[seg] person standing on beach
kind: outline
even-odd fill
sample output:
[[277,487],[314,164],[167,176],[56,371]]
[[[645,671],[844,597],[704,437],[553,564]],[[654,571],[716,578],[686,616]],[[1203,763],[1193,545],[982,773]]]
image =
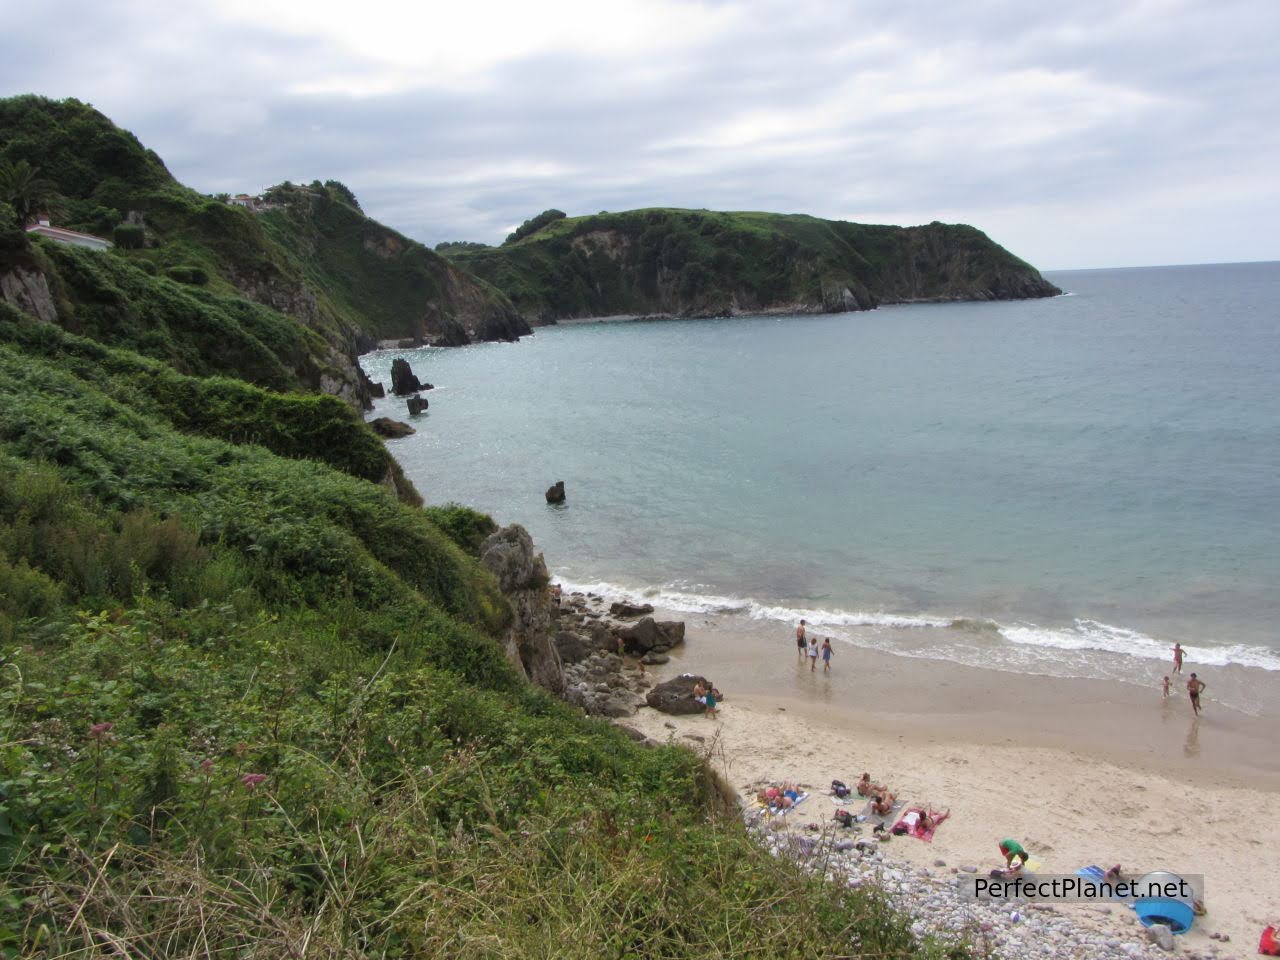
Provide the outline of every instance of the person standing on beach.
[[1163,679],[1163,684],[1162,699],[1166,700],[1170,698],[1171,684],[1169,676],[1165,676]]
[[1173,672],[1181,674],[1184,653],[1179,642],[1175,642],[1173,650],[1173,661],[1174,665]]
[[808,647],[807,652],[811,667],[811,672],[815,671],[818,654],[818,646],[816,638],[810,638],[808,642]]
[[795,632],[796,640],[798,655],[802,663],[806,650],[806,621],[801,618]]
[[821,649],[821,654],[824,664],[824,673],[829,673],[831,668],[831,660],[833,653],[831,642],[829,637],[824,639]]
[[1186,686],[1189,694],[1194,713],[1198,716],[1200,712],[1200,696],[1206,685],[1203,681],[1199,680],[1195,672],[1192,672]]

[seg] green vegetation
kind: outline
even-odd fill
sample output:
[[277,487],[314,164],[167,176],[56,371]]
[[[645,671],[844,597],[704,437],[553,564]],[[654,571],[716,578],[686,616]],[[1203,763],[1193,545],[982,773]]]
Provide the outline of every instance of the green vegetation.
[[469,248],[453,244],[441,252],[503,291],[522,312],[542,320],[623,313],[662,313],[699,316],[786,307],[823,310],[866,309],[878,303],[922,299],[986,299],[1050,295],[1056,292],[1036,271],[970,226],[937,224],[908,228],[829,221],[802,215],[651,209],[573,218],[542,215],[526,222],[501,248]]
[[519,241],[537,232],[549,224],[566,217],[565,212],[555,209],[549,209],[524,222],[514,231],[505,238],[504,245],[508,245]]
[[62,202],[52,181],[40,176],[37,169],[24,159],[14,162],[4,159],[0,161],[0,202],[7,203],[14,211],[21,225],[33,220],[38,213],[57,207]]
[[[347,402],[314,391],[332,370],[333,335],[369,280],[357,247],[388,263],[389,276],[428,278],[431,259],[386,247],[397,235],[367,226],[347,188],[333,182],[278,191],[279,208],[258,218],[175,185],[157,158],[81,103],[22,98],[0,102],[6,159],[39,153],[82,224],[143,210],[143,243],[103,254],[26,238],[13,205],[0,203],[0,272],[41,278],[56,325],[0,302],[0,956],[41,958],[106,956],[401,957],[965,957],[965,949],[920,942],[876,892],[827,884],[751,844],[718,779],[688,750],[643,746],[529,685],[502,651],[514,611],[476,555],[494,520],[456,504],[424,509],[383,447]],[[270,302],[297,297],[292,316],[236,293],[249,288]],[[303,256],[288,244],[314,229],[320,250]]]

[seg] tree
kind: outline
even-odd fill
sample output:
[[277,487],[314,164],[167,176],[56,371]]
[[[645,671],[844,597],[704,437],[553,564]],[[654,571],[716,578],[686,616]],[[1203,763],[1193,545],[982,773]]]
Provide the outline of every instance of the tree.
[[10,204],[18,216],[20,224],[24,226],[31,222],[40,211],[52,211],[61,207],[61,198],[52,181],[39,175],[38,170],[24,159],[13,163],[7,160],[0,160],[0,201]]

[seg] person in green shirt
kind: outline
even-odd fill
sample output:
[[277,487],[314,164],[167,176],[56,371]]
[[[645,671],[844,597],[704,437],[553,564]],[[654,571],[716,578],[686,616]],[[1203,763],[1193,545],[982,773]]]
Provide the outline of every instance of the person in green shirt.
[[[1004,839],[999,843],[999,848],[1006,860],[1006,868],[1012,870],[1020,870],[1030,857],[1023,847],[1013,839]],[[1013,868],[1013,862],[1016,858],[1020,860],[1017,868]]]

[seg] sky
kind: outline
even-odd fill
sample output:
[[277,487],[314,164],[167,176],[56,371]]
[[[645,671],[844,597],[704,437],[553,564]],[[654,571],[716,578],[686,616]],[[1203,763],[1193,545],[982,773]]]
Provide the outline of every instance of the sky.
[[757,0],[583,0],[424,2],[298,0],[0,0],[0,95],[34,93],[89,102],[161,155],[176,178],[203,192],[257,192],[280,181],[340,180],[354,191],[367,214],[426,244],[460,239],[496,243],[524,219],[552,206],[573,215],[656,206],[787,212],[874,223],[969,222],[1042,270],[1280,258],[1280,0],[970,0],[966,2]]

